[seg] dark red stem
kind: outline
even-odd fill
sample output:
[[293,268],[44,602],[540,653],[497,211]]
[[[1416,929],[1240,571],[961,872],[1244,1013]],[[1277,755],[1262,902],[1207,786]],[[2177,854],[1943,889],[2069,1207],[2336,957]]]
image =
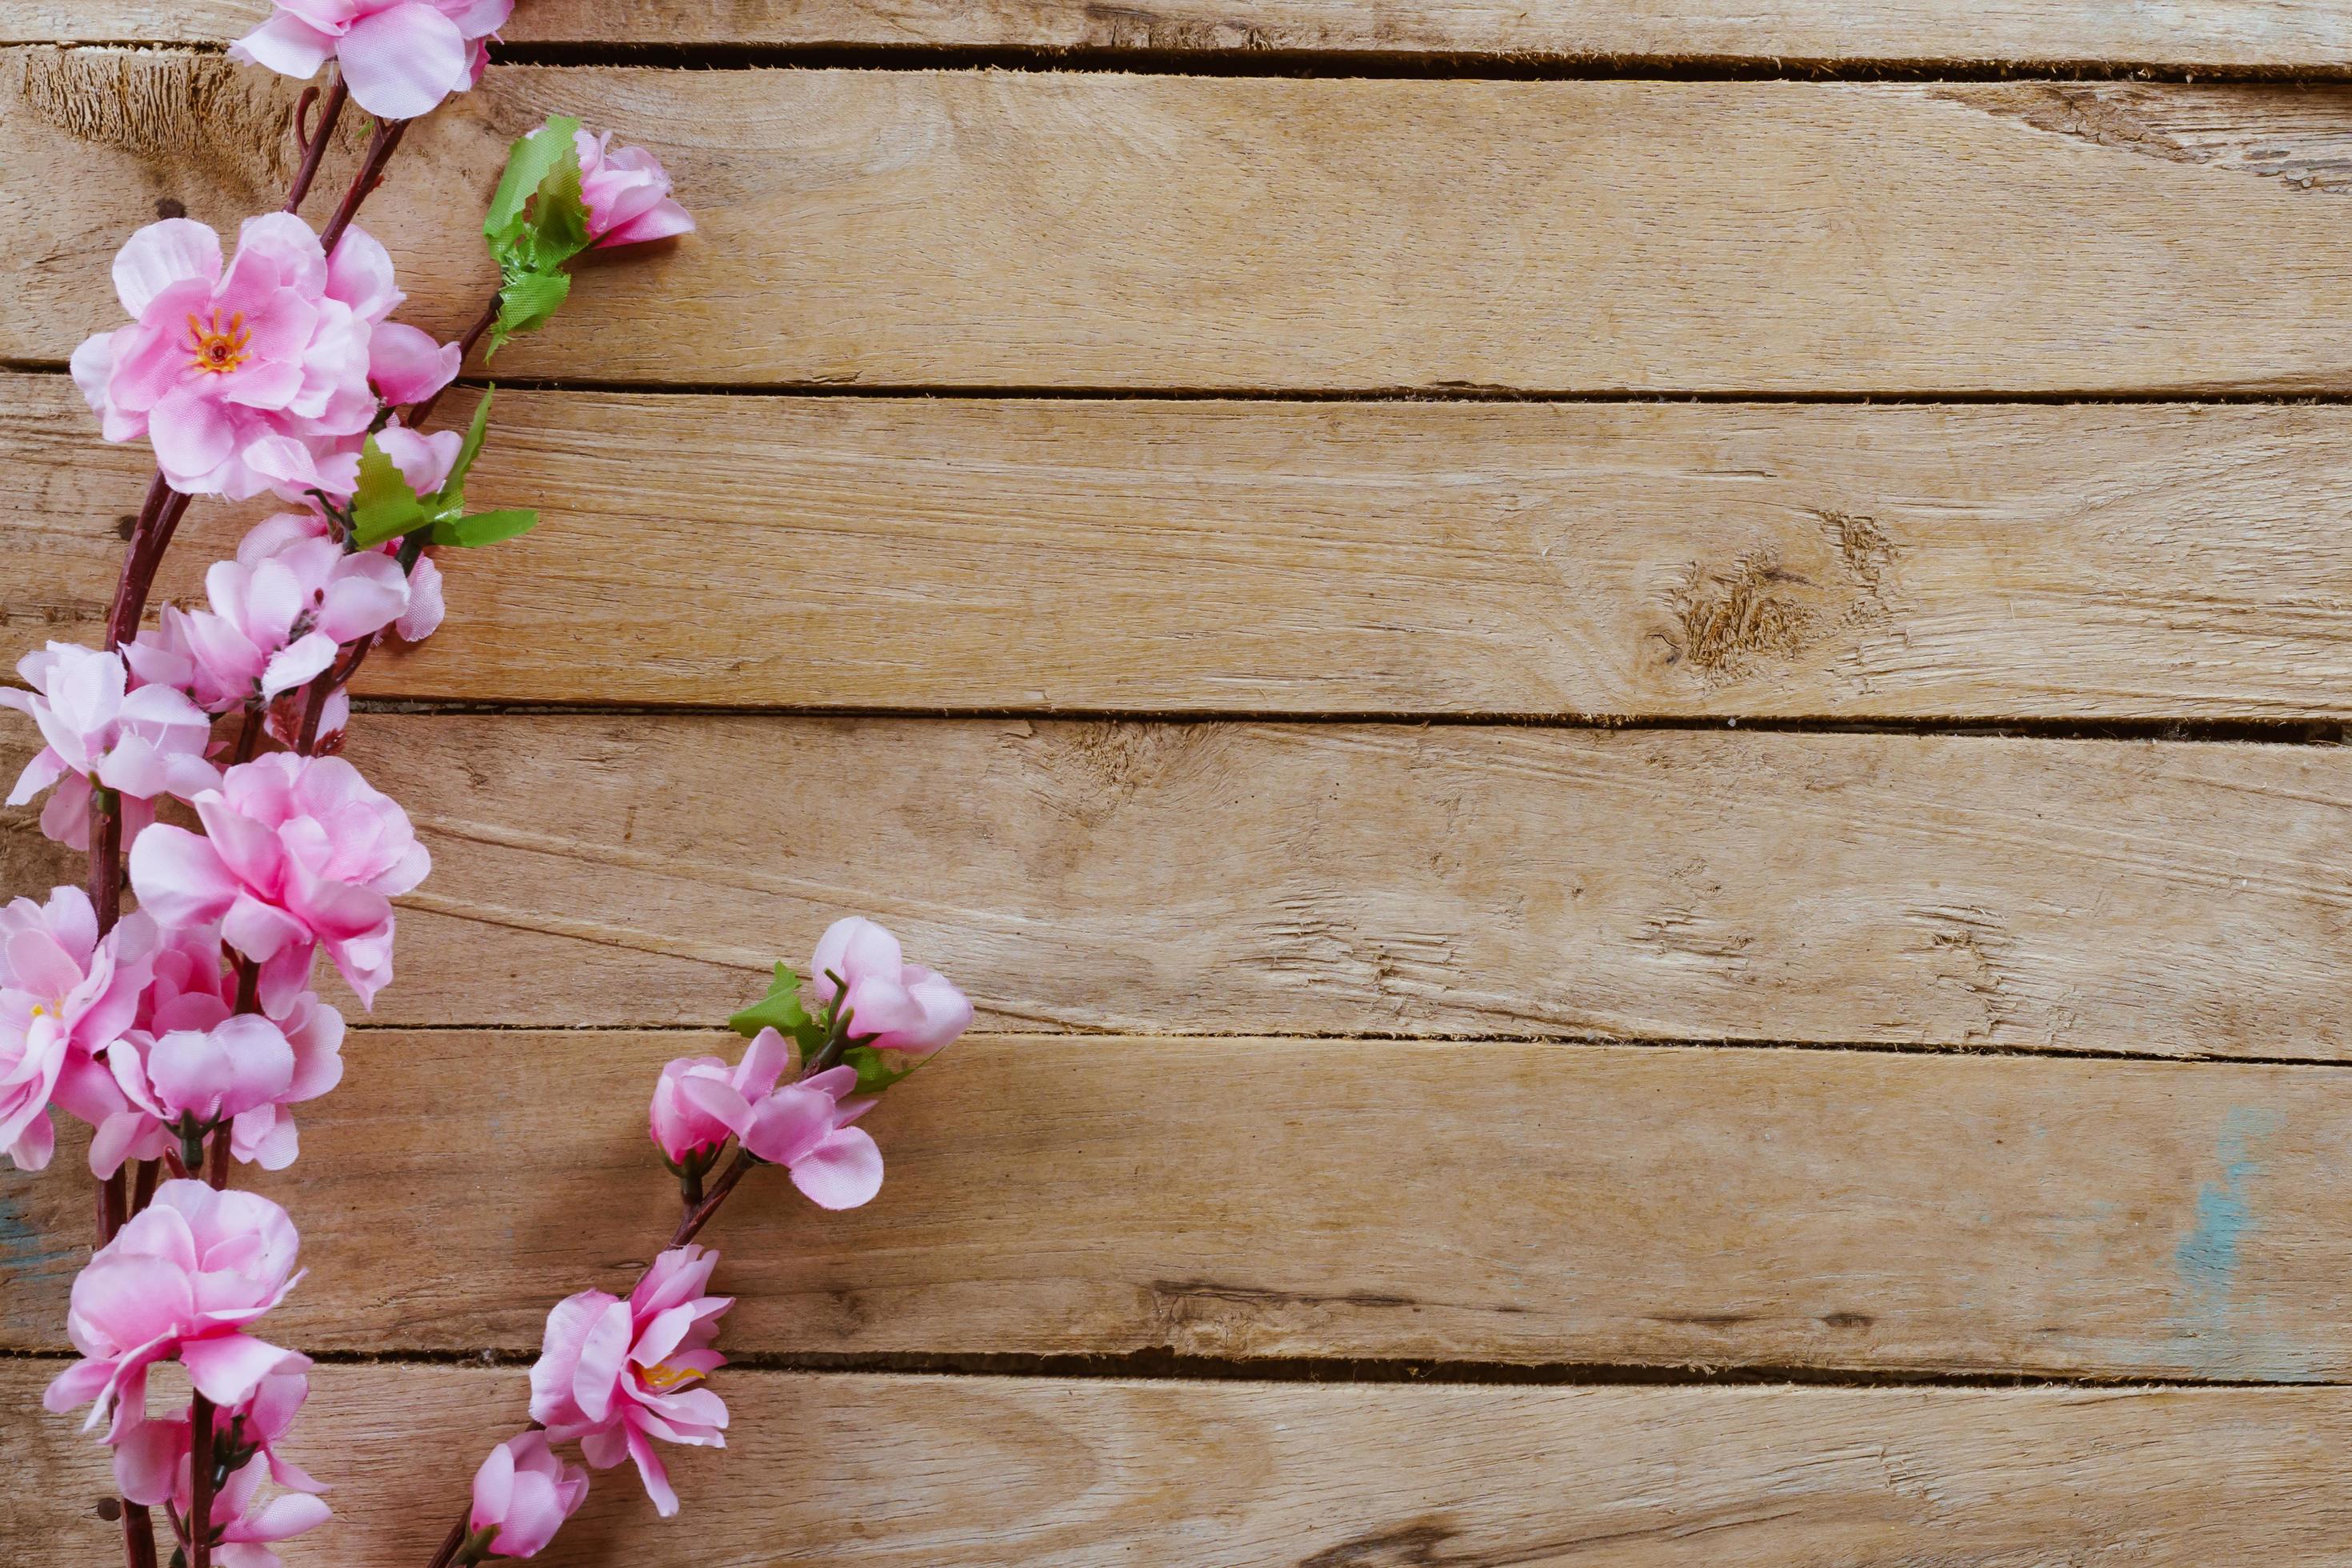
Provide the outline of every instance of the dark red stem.
[[382,180],[384,167],[397,148],[410,122],[404,121],[379,121],[376,126],[360,169],[320,237],[322,247],[331,257],[340,240],[355,217],[362,204]]
[[303,155],[283,210],[288,213],[298,213],[311,187],[348,100],[348,88],[339,72],[326,97],[326,105],[315,132],[305,125],[309,108],[318,96],[315,89],[306,90],[296,112],[296,135],[303,147]]
[[199,1391],[192,1397],[191,1502],[188,1521],[190,1568],[211,1568],[213,1468],[213,1404]]

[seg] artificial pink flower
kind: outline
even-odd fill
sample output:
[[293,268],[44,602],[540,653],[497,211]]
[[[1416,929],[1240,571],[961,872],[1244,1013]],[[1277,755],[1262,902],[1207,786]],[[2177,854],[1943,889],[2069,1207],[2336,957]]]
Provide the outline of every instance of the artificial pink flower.
[[84,1357],[49,1384],[43,1403],[54,1414],[95,1401],[86,1429],[113,1413],[108,1441],[120,1443],[143,1418],[147,1370],[159,1360],[180,1359],[197,1390],[218,1405],[236,1405],[254,1396],[264,1378],[285,1368],[290,1353],[241,1331],[279,1303],[302,1276],[294,1269],[299,1237],[282,1207],[257,1194],[213,1189],[199,1180],[173,1180],[160,1185],[150,1206],[132,1217],[79,1273],[71,1289],[68,1336]]
[[563,1463],[552,1451],[544,1433],[528,1430],[494,1448],[475,1476],[468,1529],[477,1535],[489,1531],[488,1548],[496,1558],[528,1559],[543,1550],[584,1500],[590,1483],[586,1469]]
[[792,1059],[792,1048],[773,1028],[764,1030],[748,1046],[740,1061],[732,1070],[718,1057],[677,1058],[666,1065],[655,1088],[649,1117],[651,1137],[670,1164],[680,1165],[718,1150],[735,1132],[724,1116],[708,1111],[681,1090],[687,1080],[699,1077],[728,1087],[730,1098],[722,1103],[743,1106],[772,1092]]
[[93,908],[82,889],[61,885],[44,906],[19,898],[0,910],[0,1144],[20,1170],[46,1167],[54,1148],[51,1104],[95,1124],[120,1110],[123,1102],[106,1068],[98,1059],[132,1026],[142,992],[148,984],[159,937],[153,921],[140,912],[127,917],[100,940]]
[[278,695],[309,683],[333,665],[342,644],[373,635],[400,618],[409,608],[409,584],[395,561],[375,552],[348,552],[333,538],[300,532],[301,514],[282,514],[259,523],[242,542],[235,560],[215,562],[205,574],[209,610],[167,610],[164,628],[134,642],[129,656],[142,678],[184,685],[197,706],[214,713],[269,703]]
[[717,1262],[716,1253],[692,1245],[659,1254],[626,1301],[593,1289],[568,1298],[550,1311],[541,1356],[531,1370],[531,1415],[551,1442],[580,1441],[583,1457],[598,1469],[632,1458],[660,1515],[670,1518],[679,1506],[652,1440],[721,1447],[729,1413],[719,1396],[701,1384],[726,1358],[709,1347],[732,1299],[701,1295]]
[[[268,1463],[257,1455],[231,1475],[215,1495],[210,1514],[215,1543],[209,1556],[217,1568],[283,1568],[283,1560],[268,1547],[313,1530],[331,1518],[331,1510],[317,1496],[297,1491],[262,1500],[258,1491],[270,1468]],[[184,1516],[194,1505],[191,1488],[175,1491],[173,1504]]]
[[54,784],[58,786],[41,815],[44,834],[76,849],[88,849],[92,780],[121,795],[123,838],[129,841],[153,818],[153,799],[165,794],[187,797],[217,783],[218,771],[205,760],[212,721],[181,692],[167,686],[142,685],[132,690],[121,655],[52,641],[20,660],[16,668],[32,690],[0,689],[0,703],[32,717],[47,744],[26,765],[5,804],[21,805]]
[[[215,1457],[240,1469],[254,1456],[264,1461],[269,1479],[289,1489],[315,1494],[329,1489],[300,1467],[280,1456],[276,1446],[289,1432],[309,1392],[310,1358],[293,1353],[259,1382],[251,1396],[240,1404],[215,1410],[213,1429]],[[152,1507],[174,1500],[184,1515],[190,1501],[192,1418],[185,1406],[176,1415],[143,1420],[115,1447],[113,1467],[119,1490],[127,1500]]]
[[315,950],[321,945],[366,1006],[390,977],[394,923],[390,900],[419,885],[431,865],[401,806],[374,789],[344,759],[276,752],[226,770],[220,790],[200,792],[193,802],[206,836],[160,824],[140,836],[130,856],[130,877],[142,906],[166,928],[221,922],[224,942],[260,965],[260,999],[265,1012],[280,1016],[304,987]]
[[[349,229],[331,259],[302,219],[281,212],[247,219],[240,230],[236,258],[224,272],[218,235],[193,219],[169,219],[139,230],[113,265],[117,291],[133,323],[85,340],[71,358],[74,377],[112,442],[149,438],[169,483],[184,493],[247,498],[272,488],[292,498],[322,485],[320,459],[373,424],[379,402],[370,382],[373,331],[400,298],[387,253],[359,227]],[[407,339],[396,339],[396,351],[413,358]]]
[[574,132],[574,141],[582,171],[582,196],[590,216],[589,231],[596,247],[611,247],[666,238],[695,230],[696,221],[671,195],[672,181],[656,156],[645,148],[625,145],[614,148],[611,132],[597,136],[583,129]]
[[761,1160],[787,1167],[794,1185],[820,1206],[835,1211],[863,1205],[879,1192],[884,1169],[881,1152],[869,1133],[849,1124],[872,1105],[871,1100],[842,1103],[857,1084],[856,1069],[838,1066],[797,1082],[776,1087],[792,1052],[777,1031],[768,1027],[751,1042],[740,1065],[730,1076],[717,1058],[683,1058],[667,1066],[656,1100],[656,1142],[661,1142],[661,1089],[669,1089],[682,1107],[672,1127],[687,1140],[705,1140],[713,1127],[737,1137],[742,1149]]
[[205,1027],[173,1030],[158,1037],[133,1030],[109,1050],[108,1062],[130,1107],[100,1124],[90,1146],[89,1162],[94,1175],[108,1178],[128,1159],[155,1159],[169,1150],[179,1129],[191,1125],[204,1133],[226,1123],[233,1156],[269,1170],[284,1169],[299,1155],[299,1139],[289,1107],[320,1097],[340,1082],[343,1068],[340,1050],[344,1026],[341,1015],[307,992],[298,998],[288,1026],[253,1014],[231,1016]]
[[873,1048],[924,1058],[952,1042],[969,1026],[974,1014],[971,1003],[954,984],[929,969],[904,963],[899,941],[879,924],[861,917],[849,917],[830,926],[817,945],[804,994],[820,1005],[831,1004],[836,995],[836,978],[845,985],[850,1037]]
[[369,112],[387,120],[409,120],[427,113],[450,94],[476,85],[487,63],[487,42],[509,16],[514,0],[278,0],[270,19],[231,47],[230,56],[300,79],[310,79],[328,58],[335,58],[353,99]]

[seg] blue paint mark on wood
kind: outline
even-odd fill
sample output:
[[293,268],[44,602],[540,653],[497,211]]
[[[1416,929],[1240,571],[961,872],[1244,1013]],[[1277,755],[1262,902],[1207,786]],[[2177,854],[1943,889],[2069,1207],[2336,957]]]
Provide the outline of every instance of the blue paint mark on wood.
[[16,1194],[0,1185],[0,1275],[14,1283],[51,1273],[78,1270],[87,1255],[78,1239],[52,1236],[27,1219]]
[[2237,1108],[2226,1115],[2215,1149],[2221,1176],[2201,1184],[2196,1198],[2193,1226],[2175,1247],[2179,1290],[2173,1326],[2198,1370],[2209,1376],[2288,1382],[2309,1381],[2316,1377],[2309,1353],[2267,1324],[2267,1305],[2258,1291],[2248,1291],[2240,1278],[2244,1239],[2259,1228],[2252,1191],[2263,1173],[2261,1145],[2280,1129],[2280,1117],[2268,1109]]

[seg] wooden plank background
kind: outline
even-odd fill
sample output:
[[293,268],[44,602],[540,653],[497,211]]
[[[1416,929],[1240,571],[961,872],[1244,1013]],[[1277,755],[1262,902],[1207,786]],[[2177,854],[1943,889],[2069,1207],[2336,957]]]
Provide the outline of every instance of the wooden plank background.
[[[516,1426],[544,1307],[641,1263],[668,1206],[635,1110],[647,1080],[846,909],[875,913],[973,992],[979,1031],[876,1112],[890,1179],[871,1208],[824,1216],[774,1186],[723,1216],[734,1450],[680,1464],[694,1539],[713,1562],[1456,1568],[1480,1563],[2352,1563],[2339,1473],[2352,1373],[2352,1226],[2337,1196],[2352,1134],[2352,812],[2348,374],[2331,325],[2352,305],[2352,24],[2316,0],[2105,6],[1305,0],[526,1],[489,79],[419,131],[370,210],[425,323],[454,329],[491,281],[467,227],[508,138],[551,111],[582,112],[661,153],[705,227],[655,257],[590,269],[555,329],[511,349],[482,500],[548,510],[531,539],[454,564],[449,626],[418,653],[371,663],[352,754],[414,812],[437,865],[403,910],[400,968],[285,1177],[313,1269],[280,1321],[324,1366],[299,1454],[337,1478],[339,1521],[291,1561],[420,1562],[481,1450]],[[294,90],[218,55],[260,4],[0,0],[1,657],[96,631],[143,465],[97,443],[62,362],[115,314],[103,268],[126,231],[173,203],[219,225],[276,201]],[[47,1176],[0,1175],[2,1542],[102,1560],[104,1453],[29,1404],[56,1367],[89,1205],[73,1141]],[[681,1540],[613,1477],[554,1563],[672,1559]],[[1,891],[34,891],[76,870],[17,811],[0,819]],[[163,586],[183,599],[257,510],[204,506]]]

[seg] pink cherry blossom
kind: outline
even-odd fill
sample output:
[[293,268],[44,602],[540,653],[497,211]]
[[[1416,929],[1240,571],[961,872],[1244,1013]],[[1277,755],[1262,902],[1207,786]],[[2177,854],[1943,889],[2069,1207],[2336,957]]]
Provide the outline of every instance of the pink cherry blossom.
[[685,1109],[679,1122],[699,1139],[714,1125],[737,1137],[741,1148],[758,1159],[787,1167],[794,1185],[823,1208],[837,1210],[863,1205],[877,1194],[883,1179],[883,1157],[870,1134],[851,1125],[874,1101],[842,1101],[855,1089],[858,1073],[849,1066],[836,1067],[790,1085],[775,1087],[791,1052],[777,1031],[770,1027],[754,1038],[733,1075],[708,1070],[717,1058],[689,1058],[665,1068],[664,1079]]
[[475,86],[487,64],[486,41],[509,19],[514,0],[277,0],[275,13],[262,26],[231,46],[230,56],[301,79],[310,79],[327,58],[335,58],[355,101],[371,113],[388,120],[408,120],[427,113],[449,95]]
[[[87,339],[72,356],[73,375],[111,441],[149,439],[169,483],[184,493],[247,498],[272,489],[294,498],[320,484],[320,458],[370,427],[379,409],[371,382],[372,338],[401,297],[383,247],[357,226],[348,230],[331,259],[302,219],[281,212],[247,219],[240,230],[237,254],[224,272],[218,235],[191,219],[169,219],[139,230],[116,258],[113,280],[132,324]],[[414,342],[396,334],[391,351],[403,366],[415,355]]]
[[744,1106],[771,1093],[792,1059],[793,1050],[773,1028],[763,1030],[747,1047],[739,1065],[731,1069],[718,1057],[678,1058],[666,1065],[655,1089],[650,1113],[650,1136],[673,1166],[709,1155],[724,1144],[735,1131],[724,1116],[709,1112],[681,1090],[689,1079],[705,1079],[728,1087],[730,1096],[721,1103]]
[[0,689],[0,704],[24,712],[37,723],[47,743],[25,767],[5,804],[19,806],[53,784],[58,785],[40,818],[45,835],[79,850],[89,848],[91,782],[118,792],[122,801],[123,839],[128,840],[152,820],[154,798],[169,794],[187,797],[217,783],[218,772],[205,758],[212,721],[171,686],[142,685],[132,690],[121,655],[53,641],[21,659],[16,668],[31,690]]
[[267,704],[282,693],[307,684],[332,666],[342,644],[373,634],[408,612],[409,586],[396,562],[375,552],[348,552],[331,537],[298,537],[281,518],[271,518],[251,531],[234,559],[214,563],[206,574],[207,610],[166,612],[166,629],[134,643],[130,658],[144,678],[184,679],[195,703],[210,712]]
[[836,996],[835,978],[845,984],[850,1037],[875,1048],[925,1058],[953,1041],[969,1026],[974,1014],[971,1003],[954,984],[929,969],[904,963],[899,941],[881,925],[860,916],[837,921],[821,938],[812,962],[813,975],[803,993],[820,1005],[831,1004]]
[[155,1159],[169,1150],[179,1129],[192,1129],[199,1135],[226,1122],[234,1157],[270,1170],[284,1169],[299,1153],[297,1130],[288,1107],[323,1096],[341,1079],[341,1016],[305,992],[297,1001],[288,1026],[254,1015],[231,1016],[205,1027],[173,1030],[158,1037],[133,1030],[109,1050],[108,1062],[130,1108],[101,1123],[92,1141],[89,1160],[94,1175],[109,1177],[129,1158]]
[[709,1347],[732,1299],[701,1294],[718,1261],[716,1253],[690,1245],[659,1254],[625,1301],[593,1289],[568,1298],[550,1311],[541,1356],[531,1370],[531,1415],[552,1442],[579,1441],[587,1462],[602,1470],[631,1458],[660,1514],[670,1518],[679,1506],[653,1440],[721,1447],[729,1414],[722,1400],[701,1384],[726,1358]]
[[[269,1479],[289,1489],[314,1494],[329,1489],[277,1451],[277,1445],[288,1435],[309,1393],[309,1357],[289,1354],[242,1403],[215,1409],[213,1424],[215,1453],[236,1469],[247,1461],[238,1456],[250,1454],[264,1462]],[[173,1500],[184,1514],[190,1504],[192,1418],[185,1405],[174,1416],[143,1420],[114,1446],[114,1469],[119,1491],[130,1501],[152,1507]]]
[[18,1169],[44,1168],[53,1152],[52,1104],[95,1124],[120,1110],[122,1099],[99,1058],[131,1027],[159,941],[154,922],[143,914],[129,915],[100,940],[94,910],[80,888],[61,885],[44,906],[20,898],[0,910],[0,1142]]
[[260,964],[260,999],[265,1012],[279,1016],[303,988],[316,948],[322,946],[365,1005],[391,977],[394,923],[390,900],[419,885],[431,865],[401,806],[367,784],[356,768],[340,757],[306,758],[279,752],[226,770],[220,790],[200,792],[193,802],[206,836],[159,823],[138,838],[130,856],[130,878],[142,907],[167,928],[220,922],[226,943]]
[[590,216],[589,230],[597,247],[610,247],[656,240],[692,231],[697,226],[694,218],[671,196],[672,180],[654,154],[640,146],[614,147],[612,132],[595,135],[583,129],[573,133],[582,172],[582,195]]
[[[259,1490],[270,1469],[267,1460],[257,1456],[232,1473],[212,1499],[211,1521],[215,1533],[210,1557],[216,1568],[283,1568],[283,1560],[268,1547],[313,1530],[331,1519],[331,1510],[319,1497],[298,1491],[284,1493],[263,1501]],[[192,1488],[175,1490],[174,1504],[184,1514],[194,1506]]]
[[590,1484],[586,1469],[563,1463],[552,1450],[543,1432],[527,1431],[495,1447],[476,1474],[468,1529],[477,1535],[488,1531],[488,1550],[499,1558],[528,1559],[543,1550],[583,1501]]
[[86,1429],[113,1413],[108,1441],[121,1443],[143,1419],[147,1370],[158,1361],[179,1359],[199,1392],[219,1405],[236,1405],[252,1397],[265,1378],[286,1368],[290,1353],[242,1331],[278,1304],[302,1276],[295,1270],[299,1237],[284,1210],[268,1199],[243,1191],[216,1191],[199,1180],[173,1180],[159,1186],[150,1205],[131,1219],[78,1275],[70,1293],[68,1335],[83,1358],[49,1384],[43,1404],[56,1414],[95,1401]]

